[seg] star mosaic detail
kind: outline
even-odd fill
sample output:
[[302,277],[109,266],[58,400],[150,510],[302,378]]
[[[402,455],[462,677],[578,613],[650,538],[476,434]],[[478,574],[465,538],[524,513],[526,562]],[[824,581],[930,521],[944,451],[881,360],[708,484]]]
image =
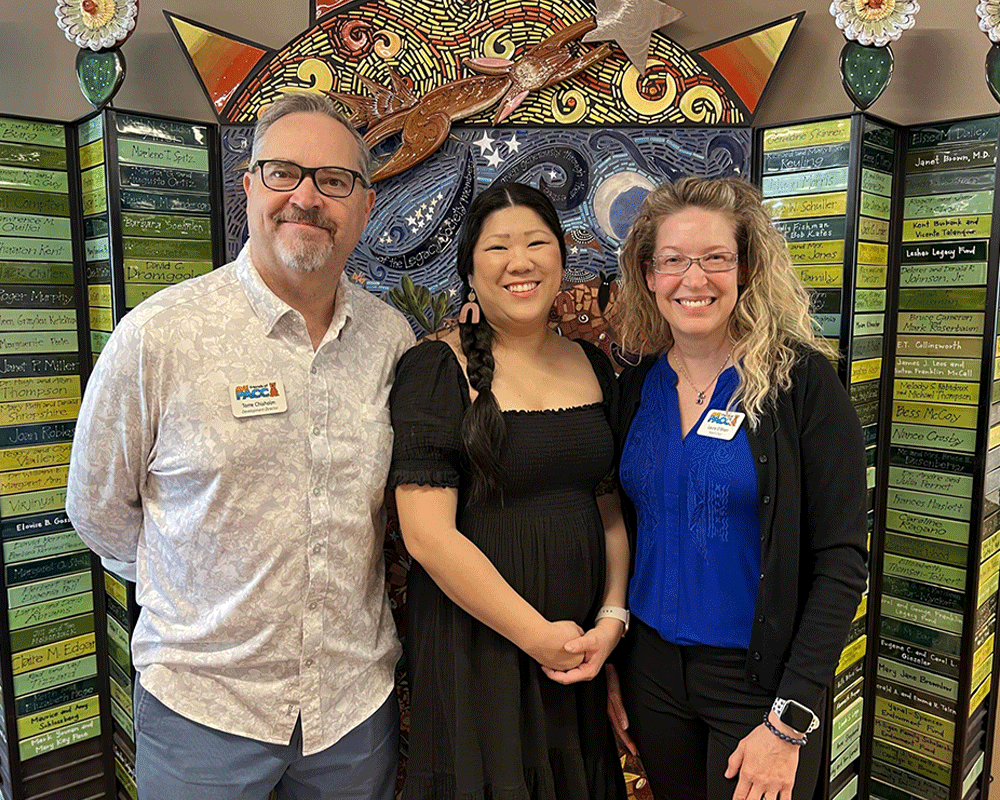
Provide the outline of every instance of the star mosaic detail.
[[645,73],[651,34],[685,16],[683,12],[659,0],[597,0],[596,29],[583,36],[584,42],[615,41],[628,57],[631,63],[641,73]]
[[[410,211],[404,218],[411,234],[417,234],[430,223],[433,218],[438,205],[444,200],[444,192],[438,192],[433,196],[426,199]],[[395,237],[388,226],[381,234],[378,239],[379,245],[392,245],[395,241]]]
[[[512,133],[509,138],[493,138],[490,131],[484,130],[480,136],[471,142],[480,149],[480,154],[493,169],[499,169],[505,158],[517,153],[523,144],[518,140],[516,132]],[[506,155],[501,152],[501,144],[506,150]]]

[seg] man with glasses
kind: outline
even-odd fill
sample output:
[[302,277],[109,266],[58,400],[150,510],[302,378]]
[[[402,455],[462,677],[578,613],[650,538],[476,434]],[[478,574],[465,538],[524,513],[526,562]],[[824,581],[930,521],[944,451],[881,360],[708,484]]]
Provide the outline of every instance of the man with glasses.
[[121,320],[99,359],[83,400],[70,466],[67,510],[82,538],[101,556],[135,564],[140,615],[131,644],[139,680],[135,688],[136,764],[139,800],[263,800],[275,786],[281,798],[392,798],[395,783],[398,711],[393,693],[393,670],[400,651],[385,592],[382,556],[383,490],[392,449],[387,400],[396,360],[414,339],[404,317],[347,280],[342,271],[368,220],[375,196],[369,182],[370,158],[363,141],[327,98],[310,94],[290,94],[265,109],[256,127],[246,188],[249,241],[234,263],[156,294]]

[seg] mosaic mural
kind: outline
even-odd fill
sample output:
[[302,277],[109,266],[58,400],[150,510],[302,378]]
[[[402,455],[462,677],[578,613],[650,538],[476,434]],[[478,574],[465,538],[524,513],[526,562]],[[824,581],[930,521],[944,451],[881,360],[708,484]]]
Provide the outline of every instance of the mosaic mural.
[[[509,0],[379,0],[344,2],[315,0],[309,29],[281,48],[274,49],[169,13],[168,19],[221,124],[227,260],[234,259],[247,236],[242,178],[249,156],[251,127],[259,112],[284,91],[325,92],[339,101],[371,145],[378,164],[375,204],[367,230],[345,269],[350,279],[404,312],[418,336],[432,336],[452,326],[460,301],[460,283],[454,272],[459,226],[474,196],[497,180],[515,180],[535,185],[553,201],[564,225],[568,254],[565,284],[550,313],[550,324],[564,334],[591,340],[621,364],[610,316],[617,293],[617,253],[638,207],[651,188],[684,175],[712,177],[749,174],[752,136],[748,127],[802,14],[691,52],[652,27],[645,0],[622,0],[633,13],[628,43],[601,29],[601,12],[588,0],[517,2]],[[401,634],[405,638],[405,578],[410,562],[391,514],[386,539],[387,584]],[[643,800],[651,796],[637,760],[622,754],[630,797]],[[408,693],[404,670],[398,688],[403,717],[401,778],[405,769]],[[635,68],[636,37],[649,39],[645,73]]]

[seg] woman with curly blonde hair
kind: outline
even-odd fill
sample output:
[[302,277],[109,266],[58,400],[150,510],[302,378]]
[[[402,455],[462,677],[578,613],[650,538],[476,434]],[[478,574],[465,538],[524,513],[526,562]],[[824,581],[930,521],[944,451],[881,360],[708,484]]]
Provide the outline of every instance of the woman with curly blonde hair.
[[866,462],[860,423],[830,362],[837,352],[815,332],[806,291],[795,273],[783,237],[772,225],[757,189],[745,180],[684,178],[648,194],[623,246],[618,310],[624,350],[640,357],[620,375],[621,496],[634,556],[628,599],[633,622],[609,672],[609,714],[623,742],[642,757],[655,798],[793,800],[811,797],[820,771],[821,745],[806,742],[822,721],[825,696],[866,581]]

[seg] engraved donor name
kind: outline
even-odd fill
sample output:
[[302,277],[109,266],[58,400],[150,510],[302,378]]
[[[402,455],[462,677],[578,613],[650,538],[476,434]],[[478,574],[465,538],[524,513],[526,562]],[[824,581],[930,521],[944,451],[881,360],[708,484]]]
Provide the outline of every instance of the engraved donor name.
[[930,429],[922,431],[897,427],[893,429],[893,441],[897,443],[903,442],[932,443],[939,446],[955,448],[962,444],[963,438],[956,432],[944,430]]
[[26,289],[7,287],[0,287],[0,305],[13,306],[23,303],[42,303],[46,305],[69,307],[73,305],[72,293],[61,289]]
[[962,342],[956,338],[947,342],[943,342],[938,340],[919,340],[914,343],[915,349],[922,350],[936,350],[940,351],[961,350],[963,346]]
[[960,414],[948,409],[936,407],[917,407],[897,405],[894,411],[894,418],[899,420],[929,422],[940,422],[956,424],[962,419]]
[[36,257],[45,257],[59,259],[65,252],[65,243],[53,244],[43,241],[36,241],[31,243],[16,244],[11,243],[3,247],[3,257],[9,259],[21,257],[25,258]]
[[966,511],[967,501],[950,499],[944,496],[928,494],[917,497],[908,498],[897,496],[893,497],[893,502],[910,507],[920,508],[929,512],[948,513],[962,513]]
[[75,372],[79,365],[75,358],[32,358],[21,356],[8,358],[0,357],[0,375],[7,377],[14,375],[28,375],[48,373],[55,374],[67,374]]
[[823,198],[809,198],[799,198],[796,202],[793,207],[805,213],[814,212],[827,212],[834,211],[842,204],[843,200],[835,197]]
[[9,234],[36,234],[43,230],[45,226],[45,221],[40,219],[22,219],[18,220],[4,220],[0,225],[0,233]]
[[198,160],[194,154],[184,151],[164,151],[148,147],[138,143],[133,143],[131,147],[131,152],[132,156],[138,159],[147,159],[177,165],[194,164]]
[[75,420],[67,423],[42,425],[18,430],[11,438],[11,445],[32,444],[53,441],[64,441],[72,438],[75,428]]
[[945,236],[970,237],[980,234],[980,217],[976,216],[950,218],[913,220],[909,222],[914,238],[937,238]]
[[928,536],[940,536],[944,534],[946,530],[944,525],[932,519],[909,516],[900,516],[896,524],[899,530],[903,532]]
[[915,158],[913,166],[917,168],[927,166],[934,166],[950,164],[966,164],[994,157],[990,149],[979,149],[969,152],[953,152],[941,151],[928,156],[920,155]]

